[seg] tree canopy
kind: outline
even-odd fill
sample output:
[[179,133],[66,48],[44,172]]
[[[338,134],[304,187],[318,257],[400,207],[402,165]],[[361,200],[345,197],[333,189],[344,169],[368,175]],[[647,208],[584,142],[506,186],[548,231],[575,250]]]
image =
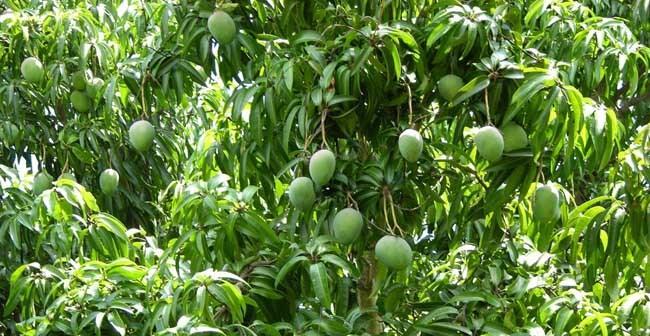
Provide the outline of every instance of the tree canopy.
[[247,0],[2,0],[0,8],[0,249],[0,333],[32,335],[459,335],[643,335],[650,332],[650,124],[650,0],[480,0]]

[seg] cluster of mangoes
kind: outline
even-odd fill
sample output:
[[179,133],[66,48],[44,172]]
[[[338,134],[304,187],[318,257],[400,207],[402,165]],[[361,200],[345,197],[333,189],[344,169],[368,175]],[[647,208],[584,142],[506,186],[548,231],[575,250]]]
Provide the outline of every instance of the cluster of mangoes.
[[[489,161],[498,161],[502,156],[504,152],[509,152],[525,148],[528,144],[528,137],[526,131],[519,125],[509,121],[499,129],[490,125],[480,128],[474,136],[474,142],[479,155]],[[560,194],[558,188],[553,184],[549,183],[540,186],[536,189],[533,200],[533,216],[541,222],[548,222],[558,219],[560,215]],[[422,138],[418,132],[410,129],[403,132],[399,142],[401,155],[408,161],[416,162],[422,147]],[[450,102],[464,85],[463,79],[453,74],[442,77],[438,83],[438,90],[442,97]],[[402,136],[409,139],[402,141]]]
[[[87,78],[86,72],[81,70],[72,74],[70,78],[71,85],[70,102],[73,108],[77,111],[83,113],[90,111],[92,101],[101,90],[104,85],[103,79],[96,77]],[[37,84],[43,80],[45,73],[42,62],[37,57],[27,57],[21,64],[21,73],[24,79],[28,82]]]
[[[528,144],[528,135],[522,127],[513,122],[508,122],[499,129],[489,125],[481,128],[475,133],[473,141],[480,156],[489,161],[498,161],[502,156],[504,152],[510,152],[525,148]],[[548,221],[559,217],[559,192],[553,184],[548,184],[539,187],[536,191],[534,199],[534,215],[541,221]],[[420,156],[423,146],[422,136],[415,130],[407,129],[399,136],[399,149],[401,154],[406,161],[415,162]],[[455,75],[451,74],[441,78],[438,83],[438,91],[443,98],[450,102],[464,85],[463,79]]]
[[[133,123],[129,129],[129,140],[132,146],[139,152],[145,152],[152,146],[155,135],[155,130],[152,124],[145,120],[140,120]],[[99,180],[100,190],[106,195],[111,195],[116,191],[119,184],[119,174],[115,169],[107,168],[100,175]],[[46,171],[42,171],[34,176],[32,189],[33,193],[37,195],[50,188],[53,181],[52,176]],[[66,178],[77,181],[72,174],[64,173],[58,179]]]
[[[73,107],[76,111],[83,113],[89,111],[91,104],[91,98],[95,98],[104,85],[104,81],[100,78],[94,76],[87,80],[86,72],[82,71],[78,71],[71,76],[72,92],[70,96],[70,100]],[[155,130],[152,124],[145,120],[140,120],[133,123],[129,129],[129,140],[133,147],[139,152],[144,152],[148,150],[154,142]],[[29,57],[24,60],[21,65],[21,72],[24,79],[28,82],[33,83],[37,83],[41,82],[44,76],[44,71],[43,66],[39,59],[35,57]],[[101,172],[99,180],[100,188],[104,194],[109,195],[114,193],[119,183],[119,175],[117,171],[109,168]],[[42,171],[34,176],[32,189],[35,194],[40,194],[45,190],[51,187],[53,180],[52,176],[46,171]],[[12,123],[5,123],[3,130],[3,134],[9,134],[8,139],[14,138],[18,133],[18,128]],[[64,173],[58,179],[65,179],[76,180],[72,174]]]
[[[474,142],[480,155],[488,161],[496,161],[500,159],[504,152],[509,152],[525,148],[528,144],[528,137],[524,129],[520,126],[510,121],[500,129],[490,125],[480,128],[476,133],[474,137]],[[400,135],[398,144],[400,153],[405,160],[409,162],[414,162],[418,160],[422,152],[423,146],[423,139],[419,132],[413,129],[407,129]],[[451,74],[441,78],[438,83],[438,90],[441,96],[450,102],[464,85],[463,80],[458,76]]]
[[[84,113],[90,110],[92,100],[97,96],[104,84],[102,78],[94,77],[88,79],[86,71],[78,71],[71,75],[71,88],[70,101],[72,106],[76,111]],[[230,44],[236,36],[236,25],[230,15],[223,11],[217,10],[208,19],[208,30],[220,44]],[[145,120],[140,120],[133,123],[129,129],[129,141],[135,150],[141,153],[145,152],[152,146],[155,135],[155,130],[152,124]],[[43,65],[37,57],[28,57],[21,63],[21,74],[27,82],[38,84],[43,80],[45,73]],[[99,181],[101,191],[107,195],[113,194],[117,189],[119,182],[119,174],[116,170],[108,168],[100,174]],[[42,171],[34,176],[32,191],[37,195],[50,188],[54,178],[46,171]],[[2,132],[8,140],[16,137],[19,129],[11,123],[5,123]],[[60,178],[76,180],[74,176],[68,173],[63,173]]]
[[[113,194],[117,189],[119,182],[119,175],[117,171],[109,168],[104,170],[100,175],[99,180],[100,188],[103,193],[107,195]],[[39,195],[52,186],[53,178],[45,169],[34,176],[32,187],[32,191],[35,195]],[[70,173],[62,173],[58,179],[61,180],[68,179],[66,180],[77,181],[74,175]]]
[[[498,161],[504,153],[518,150],[524,148],[528,145],[528,137],[526,131],[519,125],[509,121],[499,129],[490,125],[480,128],[474,136],[474,142],[479,155],[489,161]],[[554,185],[549,183],[540,186],[536,189],[533,200],[533,216],[541,222],[548,222],[558,219],[560,215],[560,194],[558,188]],[[400,151],[405,159],[412,162],[416,161],[422,148],[422,138],[418,132],[410,129],[403,132],[399,143]],[[438,90],[442,97],[450,102],[464,85],[463,79],[453,74],[442,77],[438,83]],[[405,140],[401,141],[404,135]]]
[[70,101],[74,109],[79,112],[84,113],[88,112],[90,109],[92,101],[101,90],[104,85],[104,82],[102,78],[92,76],[88,79],[85,71],[77,71],[71,75],[71,81],[73,90],[70,96]]
[[[328,184],[335,172],[336,160],[334,153],[327,149],[322,149],[313,154],[309,162],[309,171],[310,177],[298,177],[291,182],[288,193],[290,201],[295,208],[304,212],[309,211],[315,202],[316,194],[316,187],[320,188]],[[380,262],[393,269],[403,269],[411,263],[412,257],[412,251],[408,243],[402,238],[390,235],[386,235],[375,244],[375,255]],[[332,234],[339,243],[346,244],[351,244],[359,237],[364,225],[363,217],[360,211],[351,207],[346,207],[335,214],[332,223]]]
[[[315,190],[327,184],[334,175],[336,163],[335,155],[329,150],[323,149],[313,154],[309,163],[309,171],[310,177],[298,177],[289,185],[289,198],[294,207],[301,211],[310,211],[315,201],[316,195]],[[500,159],[504,152],[509,152],[525,148],[528,144],[528,137],[523,127],[511,122],[506,124],[500,129],[490,125],[480,128],[474,136],[474,142],[479,155],[489,161],[496,161]],[[375,248],[375,256],[382,263],[390,268],[399,270],[405,268],[412,262],[412,251],[409,245],[403,238],[392,235],[386,235],[377,241]],[[334,216],[332,232],[336,240],[343,244],[349,244],[355,241],[361,233],[364,223],[362,214],[356,209],[347,207],[341,210]],[[560,195],[558,189],[551,183],[541,186],[535,191],[533,207],[534,217],[543,222],[559,219],[560,209]],[[398,139],[399,152],[405,161],[413,163],[421,157],[423,149],[423,139],[420,133],[414,129],[407,129],[401,133]],[[453,75],[446,75],[438,83],[438,91],[443,98],[450,102],[464,85],[463,81],[460,77]]]

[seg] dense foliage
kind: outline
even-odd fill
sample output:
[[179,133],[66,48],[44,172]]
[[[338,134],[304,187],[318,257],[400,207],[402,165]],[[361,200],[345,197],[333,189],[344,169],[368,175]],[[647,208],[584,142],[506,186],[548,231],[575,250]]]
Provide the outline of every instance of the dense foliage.
[[298,335],[642,335],[650,332],[650,4],[648,0],[497,0],[475,1],[431,0],[254,0],[237,2],[198,0],[6,0],[0,1],[0,322],[0,333],[34,335],[149,334]]

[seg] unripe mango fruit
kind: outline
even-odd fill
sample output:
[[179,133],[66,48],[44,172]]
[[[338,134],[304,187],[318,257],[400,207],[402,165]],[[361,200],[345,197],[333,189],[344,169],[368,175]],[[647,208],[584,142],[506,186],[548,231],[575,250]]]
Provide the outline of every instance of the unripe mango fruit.
[[309,170],[311,178],[316,185],[321,186],[326,185],[334,175],[336,162],[335,155],[330,151],[326,149],[318,151],[312,155],[309,164]]
[[441,96],[448,101],[451,101],[455,96],[461,87],[462,88],[464,85],[463,79],[458,76],[450,74],[441,78],[438,83],[438,90]]
[[114,193],[118,186],[119,182],[119,174],[116,170],[110,169],[106,169],[100,174],[99,181],[101,191],[106,195],[110,195]]
[[339,243],[347,244],[351,243],[357,239],[363,227],[363,218],[360,212],[352,208],[346,208],[339,211],[334,218],[333,223],[333,230],[334,236]]
[[505,125],[501,128],[501,132],[503,137],[504,147],[504,151],[508,152],[524,148],[528,145],[528,137],[524,129],[520,126],[514,123],[510,122]]
[[314,185],[311,179],[306,177],[298,177],[290,184],[289,189],[289,197],[292,204],[299,210],[304,212],[309,210],[313,205],[315,200],[315,196]]
[[80,91],[73,91],[70,96],[70,100],[72,105],[75,110],[79,112],[84,113],[89,111],[91,102],[89,98],[84,92]]
[[132,124],[129,130],[129,140],[133,147],[139,152],[144,152],[148,150],[151,146],[153,142],[155,134],[155,130],[152,124],[145,120],[139,120]]
[[415,130],[411,129],[407,129],[400,134],[398,142],[398,145],[400,153],[405,160],[409,162],[413,162],[417,161],[420,156],[422,152],[423,146],[423,140],[419,132]]
[[50,188],[51,188],[52,183],[53,179],[52,176],[47,173],[47,171],[42,171],[35,175],[33,182],[32,190],[35,195],[39,195],[44,191]]
[[29,82],[36,83],[40,82],[42,80],[44,73],[43,65],[37,58],[33,57],[29,57],[24,60],[21,65],[21,73],[24,79]]
[[386,235],[377,242],[375,248],[375,256],[381,263],[390,268],[397,270],[403,269],[410,265],[412,260],[412,251],[408,243],[400,237]]
[[234,39],[236,34],[236,27],[235,23],[229,14],[225,12],[221,11],[216,11],[209,17],[208,22],[208,29],[213,37],[221,44],[227,44],[231,43]]
[[560,197],[558,189],[550,183],[537,188],[534,195],[533,206],[533,217],[542,222],[549,222],[558,219],[560,215]]
[[86,89],[86,76],[85,72],[81,71],[79,71],[72,74],[71,79],[72,85],[75,90],[82,91]]
[[474,141],[477,147],[478,153],[484,158],[489,161],[495,161],[500,159],[502,155],[504,148],[504,141],[502,136],[498,129],[494,127],[490,126],[485,126],[478,130],[474,137]]

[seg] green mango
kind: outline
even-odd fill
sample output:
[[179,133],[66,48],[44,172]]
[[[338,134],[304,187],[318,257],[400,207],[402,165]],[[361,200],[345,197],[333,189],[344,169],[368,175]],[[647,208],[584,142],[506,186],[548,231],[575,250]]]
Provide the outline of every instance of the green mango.
[[73,91],[70,96],[70,100],[73,107],[76,111],[83,113],[88,112],[90,109],[91,102],[89,98],[84,92],[80,91]]
[[349,244],[357,239],[363,227],[363,218],[360,212],[352,208],[346,208],[339,211],[335,216],[333,222],[333,233],[337,241],[344,244]]
[[556,220],[560,217],[560,197],[559,190],[551,184],[546,184],[537,188],[534,195],[533,206],[533,217],[541,222],[548,222]]
[[99,179],[99,183],[101,191],[106,195],[110,195],[114,193],[117,189],[119,184],[119,173],[114,170],[109,168],[104,170],[100,175]]
[[41,81],[44,75],[44,69],[42,64],[38,58],[33,57],[29,57],[22,61],[21,68],[21,73],[24,79],[29,82],[33,83],[37,83]]
[[458,76],[450,74],[441,78],[438,83],[438,90],[443,98],[448,101],[452,101],[452,100],[460,89],[464,86],[463,80]]
[[375,248],[375,256],[381,263],[390,268],[396,270],[400,270],[409,266],[412,261],[412,251],[408,243],[400,237],[386,235],[377,242]]
[[289,189],[289,196],[290,200],[294,207],[301,211],[308,211],[313,206],[315,199],[315,195],[314,184],[310,178],[304,177],[298,177],[290,184]]
[[139,120],[132,124],[129,129],[129,140],[133,147],[139,152],[145,152],[152,146],[155,135],[155,130],[152,124],[145,120]]
[[504,142],[503,137],[497,128],[490,126],[485,126],[478,131],[474,137],[474,141],[477,147],[478,153],[484,158],[489,161],[496,161],[500,159],[503,153],[504,147]]
[[33,180],[32,190],[35,195],[39,195],[44,191],[52,187],[52,185],[53,179],[51,175],[49,175],[47,171],[42,171],[35,175],[35,176]]
[[524,129],[520,126],[514,123],[510,122],[501,128],[501,132],[503,137],[504,147],[504,152],[509,152],[524,148],[528,145],[528,137]]
[[318,151],[312,155],[309,164],[309,170],[311,178],[316,185],[323,186],[327,184],[333,176],[335,171],[336,161],[335,155],[330,151],[326,149]]
[[423,140],[419,132],[413,129],[407,129],[400,134],[398,141],[398,145],[400,153],[405,160],[409,162],[416,162],[421,155],[423,148]]
[[221,44],[227,44],[231,43],[234,39],[237,32],[236,25],[234,21],[229,14],[223,11],[215,11],[208,19],[208,29],[212,36]]

